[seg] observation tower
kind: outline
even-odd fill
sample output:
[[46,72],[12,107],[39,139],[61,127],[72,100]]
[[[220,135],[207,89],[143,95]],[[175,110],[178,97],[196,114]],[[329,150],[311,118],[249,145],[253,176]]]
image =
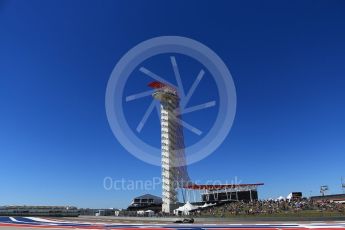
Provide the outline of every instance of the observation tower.
[[251,184],[238,184],[208,185],[199,185],[192,183],[189,177],[186,164],[185,149],[183,130],[181,123],[183,122],[180,112],[180,98],[176,88],[158,81],[153,82],[149,83],[149,87],[155,89],[152,95],[154,99],[158,100],[160,103],[161,144],[162,178],[162,213],[172,213],[172,211],[178,207],[178,189],[180,189],[185,200],[186,191],[204,191],[202,197],[202,202],[209,202],[249,200],[258,200],[257,187],[264,184],[263,183]]
[[185,187],[190,181],[187,170],[184,148],[185,147],[184,142],[183,129],[181,125],[182,120],[181,119],[179,103],[180,99],[176,89],[166,84],[157,81],[149,83],[149,87],[156,89],[152,95],[156,100],[160,101],[161,107],[160,113],[161,133],[161,146],[162,168],[162,212],[166,213],[170,213],[177,207],[178,197],[177,189]]

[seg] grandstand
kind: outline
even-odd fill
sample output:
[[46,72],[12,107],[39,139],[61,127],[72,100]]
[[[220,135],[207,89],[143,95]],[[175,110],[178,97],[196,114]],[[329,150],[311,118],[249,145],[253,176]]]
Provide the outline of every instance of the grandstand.
[[317,196],[313,196],[309,198],[312,200],[315,201],[329,201],[334,202],[345,203],[345,194],[333,194],[331,195]]
[[76,207],[70,206],[0,206],[0,216],[44,216],[65,217],[75,217],[79,216],[79,211]]
[[154,210],[158,212],[161,211],[162,207],[162,198],[160,197],[149,194],[147,194],[137,197],[134,198],[131,203],[128,207],[127,210],[129,211],[148,210]]
[[262,183],[257,183],[255,184],[234,184],[212,185],[199,185],[193,184],[185,186],[185,189],[192,190],[197,190],[201,191],[201,200],[206,203],[210,202],[214,202],[218,203],[236,201],[251,201],[258,200],[258,192],[257,190],[258,186],[265,185]]

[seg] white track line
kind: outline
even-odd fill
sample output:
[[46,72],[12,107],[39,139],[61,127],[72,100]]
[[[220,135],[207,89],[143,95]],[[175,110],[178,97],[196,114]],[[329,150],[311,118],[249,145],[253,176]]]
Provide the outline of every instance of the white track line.
[[10,220],[14,222],[22,222],[20,221],[19,221],[12,217],[9,217]]

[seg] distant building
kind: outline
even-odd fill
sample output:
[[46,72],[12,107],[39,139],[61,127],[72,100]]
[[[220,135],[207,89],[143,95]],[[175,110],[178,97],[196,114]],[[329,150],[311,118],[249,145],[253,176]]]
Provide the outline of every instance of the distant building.
[[72,206],[0,206],[0,216],[44,216],[65,217],[75,217],[79,216],[79,212],[77,208]]
[[309,198],[312,200],[317,201],[323,201],[325,200],[335,202],[345,202],[345,194],[334,194],[332,195],[317,196],[313,196]]
[[84,208],[80,208],[79,211],[80,215],[95,216],[99,209]]
[[294,192],[290,193],[287,197],[288,200],[300,200],[304,197],[303,196],[302,192]]
[[84,208],[80,208],[79,211],[80,215],[95,216],[114,216],[116,212],[118,209],[111,208],[107,209],[96,209]]
[[144,210],[148,208],[155,209],[155,207],[159,209],[160,208],[161,210],[162,202],[162,198],[160,197],[149,194],[147,194],[137,197],[134,198],[131,203],[128,207],[128,210]]

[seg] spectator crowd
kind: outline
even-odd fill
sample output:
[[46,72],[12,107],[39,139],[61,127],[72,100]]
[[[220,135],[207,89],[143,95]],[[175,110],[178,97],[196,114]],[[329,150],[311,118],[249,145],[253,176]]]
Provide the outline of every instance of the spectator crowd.
[[329,201],[316,201],[308,199],[303,199],[299,200],[261,200],[249,202],[240,201],[236,202],[227,203],[223,205],[219,206],[215,206],[198,212],[199,214],[204,215],[209,215],[213,216],[218,215],[222,216],[225,215],[248,215],[269,214],[292,213],[297,213],[303,211],[333,212],[339,212],[345,215],[345,204],[337,203]]

